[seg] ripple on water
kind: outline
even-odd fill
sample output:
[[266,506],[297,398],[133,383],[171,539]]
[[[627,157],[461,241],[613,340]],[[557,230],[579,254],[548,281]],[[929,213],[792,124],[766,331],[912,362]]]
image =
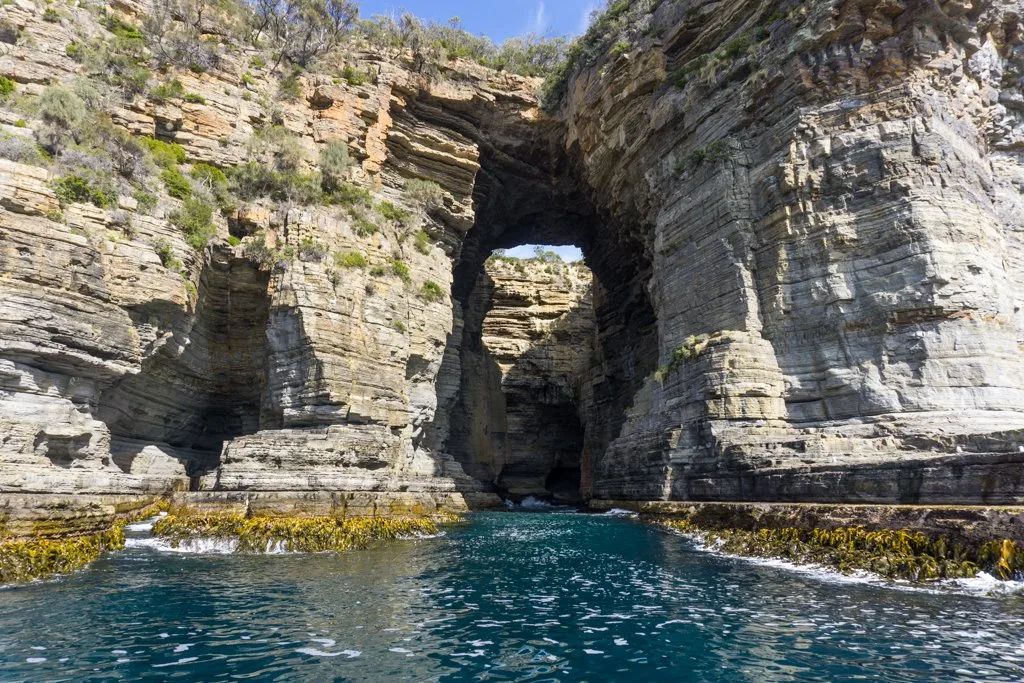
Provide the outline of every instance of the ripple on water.
[[872,583],[700,551],[691,541],[639,525],[626,516],[559,513],[475,514],[472,524],[450,528],[445,536],[420,542],[395,543],[353,554],[261,557],[174,551],[141,543],[57,582],[34,584],[0,592],[0,680],[109,678],[162,680],[174,675],[190,681],[226,678],[325,680],[456,680],[473,679],[701,681],[865,678],[890,681],[1020,680],[1024,675],[1024,609],[1018,599],[928,590],[895,590]]

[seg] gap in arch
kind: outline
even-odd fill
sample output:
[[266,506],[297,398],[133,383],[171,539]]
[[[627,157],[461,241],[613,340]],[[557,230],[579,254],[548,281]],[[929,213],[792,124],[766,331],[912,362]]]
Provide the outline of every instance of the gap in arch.
[[581,463],[585,441],[585,395],[594,352],[595,332],[591,271],[582,261],[582,251],[573,245],[527,245],[493,250],[480,268],[466,300],[460,400],[453,425],[453,453],[469,473],[504,496],[517,501],[530,496],[562,503],[578,503],[581,499]]

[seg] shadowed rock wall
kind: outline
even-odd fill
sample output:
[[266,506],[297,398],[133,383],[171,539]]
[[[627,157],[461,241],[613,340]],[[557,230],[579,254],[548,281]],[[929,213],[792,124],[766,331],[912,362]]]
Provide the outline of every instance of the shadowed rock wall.
[[466,310],[462,352],[461,391],[454,412],[449,449],[470,474],[510,496],[545,495],[567,502],[579,501],[581,456],[584,448],[585,386],[589,381],[595,336],[590,274],[585,265],[490,259],[477,279]]
[[[1017,502],[1024,494],[1024,341],[1022,19],[1016,3],[831,0],[816,3],[671,0],[631,3],[619,48],[572,74],[563,108],[549,117],[538,110],[535,81],[452,59],[426,75],[408,53],[351,45],[343,59],[372,69],[368,81],[351,84],[326,66],[300,76],[300,98],[276,103],[276,76],[250,63],[249,48],[233,47],[206,73],[171,69],[191,100],[116,93],[103,105],[116,128],[181,144],[189,160],[228,168],[248,161],[256,132],[277,124],[293,134],[310,172],[327,142],[344,142],[355,162],[346,180],[370,194],[348,209],[256,198],[215,217],[214,245],[197,253],[169,218],[180,206],[153,173],[146,177],[157,206],[143,209],[123,186],[116,209],[58,202],[51,183],[61,170],[48,162],[0,159],[0,500],[10,516],[79,514],[96,520],[118,507],[186,488],[198,503],[356,512],[492,504],[495,480],[522,491],[540,484],[537,422],[531,374],[504,373],[487,341],[486,306],[473,299],[484,261],[493,249],[529,242],[580,245],[593,276],[593,356],[571,392],[582,432],[581,493],[609,499],[919,502]],[[86,7],[67,7],[59,24],[42,20],[42,8],[19,1],[0,10],[23,37],[0,48],[0,69],[23,99],[85,75],[66,49],[72,42],[112,35]],[[7,103],[0,107],[1,133],[33,144],[44,122]],[[439,198],[423,203],[405,191],[414,178],[438,183]],[[148,3],[126,0],[112,10],[131,23],[146,15]],[[505,421],[501,449],[479,427]],[[475,365],[487,350],[500,368]],[[366,265],[342,265],[354,251]]]

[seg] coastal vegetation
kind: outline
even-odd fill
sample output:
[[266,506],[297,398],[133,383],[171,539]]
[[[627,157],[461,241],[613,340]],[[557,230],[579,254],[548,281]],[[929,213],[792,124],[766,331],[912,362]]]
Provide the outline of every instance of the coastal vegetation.
[[123,548],[125,543],[124,527],[119,524],[108,530],[86,535],[54,539],[44,538],[24,540],[12,540],[0,543],[0,584],[28,581],[48,575],[67,573],[83,567],[92,562],[105,552]]
[[[428,517],[365,517],[343,518],[334,517],[286,518],[220,514],[172,515],[157,520],[153,528],[154,535],[169,539],[175,546],[197,539],[216,539],[237,542],[235,553],[261,553],[276,549],[292,552],[339,552],[364,548],[377,541],[436,534],[438,530],[436,519]],[[443,522],[458,519],[452,516],[437,517]]]
[[722,552],[743,556],[780,558],[800,564],[820,565],[846,573],[867,571],[888,579],[918,582],[975,577],[980,571],[986,571],[1001,579],[1008,580],[1019,576],[1024,570],[1024,551],[1012,540],[996,540],[974,545],[957,542],[944,535],[932,536],[909,529],[889,529],[871,530],[861,526],[830,529],[793,527],[748,529],[724,528],[703,528],[690,519],[658,519],[655,523],[666,529],[693,537]]

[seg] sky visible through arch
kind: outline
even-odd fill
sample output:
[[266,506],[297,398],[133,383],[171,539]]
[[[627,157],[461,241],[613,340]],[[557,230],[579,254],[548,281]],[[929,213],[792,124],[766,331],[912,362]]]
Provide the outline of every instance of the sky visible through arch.
[[498,1],[464,0],[359,0],[360,14],[365,18],[378,14],[400,13],[407,11],[423,19],[444,22],[456,16],[461,19],[463,28],[473,34],[485,35],[498,43],[515,36],[532,33],[548,37],[577,35],[586,30],[590,13],[604,6],[603,0],[502,0]]
[[[559,255],[563,261],[571,262],[580,261],[584,258],[581,251],[577,246],[555,246],[541,245],[546,250],[552,251]],[[536,245],[530,244],[525,245],[521,245],[505,251],[506,256],[525,259],[534,258]]]
[[[579,35],[587,29],[591,13],[604,7],[604,0],[503,0],[499,2],[474,0],[359,0],[361,17],[367,18],[380,14],[409,12],[422,19],[444,23],[453,17],[459,17],[463,28],[473,34],[484,35],[498,43],[515,36],[535,34],[547,37]],[[554,251],[566,262],[580,261],[583,257],[581,250],[574,246],[555,246],[543,245],[546,250]],[[507,250],[506,255],[518,258],[532,258],[537,245],[529,244]]]

